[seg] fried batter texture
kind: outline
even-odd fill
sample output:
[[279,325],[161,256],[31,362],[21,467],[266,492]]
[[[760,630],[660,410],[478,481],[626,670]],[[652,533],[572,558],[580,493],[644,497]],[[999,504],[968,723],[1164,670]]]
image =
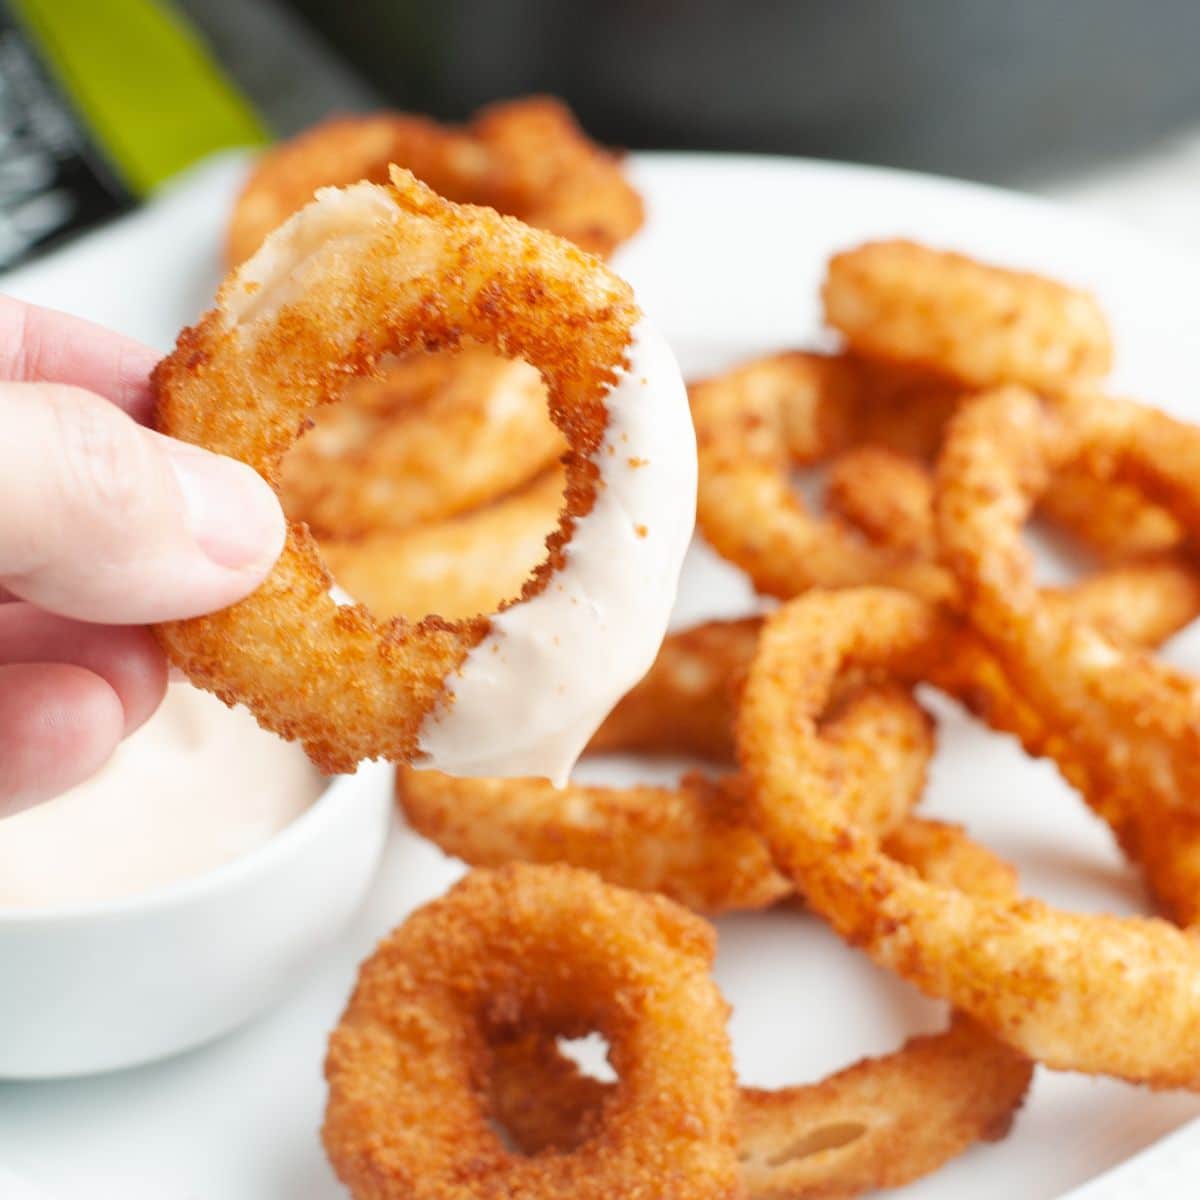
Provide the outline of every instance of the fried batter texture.
[[942,569],[918,552],[897,547],[875,545],[834,515],[822,518],[810,513],[792,486],[791,468],[813,464],[858,443],[875,444],[900,424],[910,444],[916,434],[928,454],[960,392],[938,376],[888,372],[855,359],[792,352],[759,359],[689,388],[701,470],[696,517],[703,534],[720,554],[747,572],[760,592],[786,599],[812,587],[833,587],[885,581],[928,595],[942,595],[950,585]]
[[[990,1036],[967,1018],[955,1015],[946,1033],[914,1037],[893,1054],[860,1062],[816,1084],[774,1089],[740,1088],[737,1110],[739,1161],[749,1200],[799,1200],[803,1198],[851,1196],[881,1188],[899,1187],[932,1172],[976,1142],[1004,1136],[1033,1076],[1029,1060]],[[584,1075],[547,1037],[522,1037],[497,1045],[490,1079],[493,1110],[499,1123],[525,1153],[569,1152],[592,1136],[612,1086]],[[924,875],[983,896],[1009,897],[1014,893],[1015,875],[1007,865],[971,843],[953,826],[911,819],[887,840],[890,852]]]
[[483,348],[467,348],[456,354],[420,355],[383,368],[382,378],[356,381],[336,404],[323,407],[312,416],[313,425],[282,460],[281,499],[288,517],[307,524],[318,539],[350,540],[384,532],[400,531],[457,516],[529,483],[566,452],[565,440],[548,416],[545,391],[537,371],[522,361],[508,361]]
[[[887,669],[906,679],[936,679],[952,636],[943,613],[925,601],[899,591],[869,588],[803,596],[768,618],[745,687],[738,722],[739,753],[750,782],[756,818],[778,864],[843,937],[932,996],[947,1000],[1017,1049],[1053,1068],[1107,1074],[1156,1087],[1200,1088],[1200,947],[1188,933],[1162,920],[1069,914],[1031,899],[984,898],[923,878],[889,853],[876,834],[857,821],[844,797],[818,722],[842,670]],[[1048,730],[1036,709],[1031,720]],[[1022,738],[1036,752],[1036,737]]]
[[[720,554],[746,572],[759,592],[786,599],[815,587],[845,587],[876,583],[896,586],[937,601],[953,601],[959,583],[940,561],[932,512],[933,479],[925,463],[935,455],[953,413],[972,395],[938,375],[907,366],[893,368],[850,357],[791,352],[755,360],[689,388],[700,462],[697,519],[704,536]],[[1106,508],[1105,491],[1083,485],[1095,501],[1086,517],[1079,508],[1081,470],[1065,477],[1065,499],[1051,508],[1070,532],[1100,552],[1101,564],[1077,586],[1051,594],[1079,604],[1080,614],[1126,607],[1143,615],[1116,620],[1141,627],[1135,641],[1155,645],[1200,614],[1200,572],[1181,548],[1175,520],[1125,487]],[[811,513],[793,486],[792,470],[825,460],[832,461],[825,517]],[[1049,475],[1043,495],[1057,497],[1058,475]],[[1146,556],[1147,546],[1165,547],[1167,552]],[[1122,541],[1116,531],[1123,520],[1127,531]]]
[[[180,336],[175,350],[153,372],[158,430],[248,463],[278,489],[280,463],[311,409],[339,398],[348,380],[372,372],[383,357],[456,346],[464,337],[534,365],[546,383],[549,413],[570,445],[563,513],[545,558],[521,590],[525,600],[542,591],[561,562],[576,519],[592,508],[597,473],[591,462],[606,428],[605,395],[625,357],[638,312],[628,287],[592,258],[568,243],[485,209],[458,206],[441,199],[405,172],[395,171],[392,184],[326,192],[268,239],[261,251],[223,284],[214,309]],[[247,599],[219,613],[157,627],[170,658],[197,684],[231,702],[244,702],[264,726],[303,744],[315,762],[327,771],[351,770],[362,758],[412,759],[421,723],[443,695],[445,679],[488,632],[487,617],[381,621],[361,606],[337,607],[310,532],[293,521],[283,553],[264,585]]]
[[[619,886],[660,893],[698,912],[711,913],[767,907],[792,891],[791,884],[774,869],[766,847],[747,816],[745,779],[735,773],[717,777],[697,771],[686,773],[676,787],[598,787],[571,783],[559,790],[545,780],[457,779],[439,772],[402,769],[397,774],[397,796],[411,827],[446,851],[475,866],[497,866],[511,861],[562,862],[593,871]],[[838,750],[844,781],[855,794],[859,819],[886,834],[901,824],[924,788],[926,765],[933,751],[933,723],[905,689],[887,685],[853,687],[828,718],[824,734]],[[676,723],[686,721],[686,705],[674,715]],[[654,750],[639,738],[640,749]]]
[[444,520],[399,531],[380,531],[358,539],[321,539],[320,554],[340,586],[379,618],[403,617],[415,621],[434,611],[447,620],[465,619],[477,613],[495,611],[521,594],[523,586],[546,555],[546,539],[556,529],[563,502],[564,478],[562,471],[554,468],[525,488],[481,508]]
[[487,206],[564,237],[592,253],[605,257],[640,228],[644,218],[641,198],[625,178],[616,157],[588,140],[564,104],[550,97],[534,96],[484,107],[464,128],[445,126],[423,117],[389,112],[332,118],[269,150],[257,162],[236,203],[227,233],[227,262],[234,267],[250,257],[272,230],[310,201],[318,188],[360,182],[387,183],[390,165],[398,164],[451,201]]
[[[708,925],[661,897],[625,891],[569,867],[521,865],[472,873],[442,898],[413,913],[365,962],[346,1011],[331,1037],[326,1062],[329,1096],[322,1136],[332,1164],[356,1200],[451,1200],[455,1197],[547,1196],[592,1200],[669,1196],[676,1200],[734,1200],[741,1196],[734,1119],[736,1089],[725,1025],[727,1009],[708,973],[716,942]],[[493,1067],[492,1045],[531,1035],[571,1037],[594,1031],[605,1036],[618,1078],[587,1140],[566,1153],[525,1156],[506,1148],[489,1122],[494,1110],[487,1082]]]
[[987,265],[964,256],[900,240],[868,243],[831,257],[822,293],[826,319],[858,353],[940,369],[976,387],[1012,381],[1035,387],[1057,387],[1065,381],[1095,380],[1108,373],[1112,359],[1111,337],[1102,311],[1090,295],[1043,277]]
[[935,505],[938,533],[948,563],[961,582],[965,608],[974,627],[1003,659],[1012,682],[1046,720],[1052,752],[1066,776],[1116,830],[1126,852],[1143,862],[1169,829],[1195,817],[1200,765],[1200,681],[1112,637],[1111,631],[1044,602],[1034,580],[1030,558],[1020,537],[1023,520],[1048,475],[1063,463],[1085,463],[1099,478],[1123,481],[1166,509],[1193,535],[1200,527],[1200,429],[1133,402],[1081,393],[1045,401],[1011,387],[984,394],[956,418],[939,464]]

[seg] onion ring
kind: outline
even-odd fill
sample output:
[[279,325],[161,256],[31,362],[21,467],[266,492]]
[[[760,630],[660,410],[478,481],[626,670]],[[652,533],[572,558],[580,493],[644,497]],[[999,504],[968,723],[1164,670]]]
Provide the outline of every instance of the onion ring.
[[357,381],[338,402],[317,411],[312,426],[283,459],[280,496],[289,518],[306,523],[319,539],[350,539],[385,531],[395,531],[456,516],[525,485],[562,455],[566,444],[547,414],[545,390],[537,371],[524,362],[505,360],[477,347],[452,355],[418,356],[387,368],[384,378]]
[[403,617],[415,620],[432,611],[451,621],[494,610],[521,594],[523,586],[545,556],[547,535],[554,530],[563,501],[564,477],[557,468],[545,474],[525,488],[486,507],[439,522],[397,532],[381,531],[357,540],[320,540],[320,554],[340,587],[380,618]]
[[[745,779],[735,773],[716,778],[697,771],[686,773],[676,787],[600,787],[569,783],[561,790],[542,780],[457,779],[440,773],[401,768],[397,774],[397,797],[411,827],[445,851],[475,866],[499,866],[512,861],[561,862],[592,871],[613,884],[638,890],[658,892],[694,910],[710,914],[767,907],[792,891],[791,884],[774,870],[763,841],[748,819]],[[884,684],[854,687],[830,715],[823,734],[838,750],[843,781],[855,793],[858,816],[872,828],[889,832],[902,821],[923,790],[926,764],[933,751],[932,721],[905,689]]]
[[[1190,624],[1200,612],[1200,570],[1178,553],[1159,553],[1115,562],[1066,589],[1048,589],[1044,596],[1051,605],[1068,605],[1075,618],[1095,624],[1117,640],[1149,647],[1157,646]],[[833,463],[827,487],[827,506],[865,534],[874,544],[891,546],[932,557],[937,551],[933,508],[934,482],[932,473],[915,460],[880,447],[866,446],[847,451]],[[1149,507],[1136,495],[1137,506],[1129,509],[1131,517],[1140,512],[1147,520],[1141,528],[1149,534],[1163,510]],[[1085,477],[1078,472],[1067,480],[1057,474],[1044,495],[1056,495],[1060,483],[1066,482],[1074,500],[1077,480]],[[1095,509],[1093,527],[1115,518],[1124,499],[1117,497],[1115,506],[1106,513]],[[1135,521],[1125,548],[1131,547],[1140,533]]]
[[[708,973],[716,941],[709,926],[661,897],[623,891],[571,868],[521,866],[471,874],[442,898],[412,914],[365,962],[348,1006],[331,1038],[325,1069],[330,1091],[322,1138],[339,1177],[360,1200],[519,1196],[606,1200],[670,1195],[681,1200],[732,1200],[739,1195],[733,1119],[736,1086],[724,1023],[727,1009]],[[483,1086],[490,1064],[489,1041],[536,1031],[573,1037],[595,1030],[605,1035],[619,1079],[591,1140],[564,1155],[525,1157],[507,1150],[488,1123],[489,1107]]]
[[947,654],[947,617],[935,607],[913,596],[887,589],[861,589],[802,597],[768,618],[744,689],[738,724],[739,752],[750,780],[757,821],[779,865],[843,937],[932,996],[945,999],[1024,1053],[1054,1068],[1108,1074],[1152,1086],[1200,1088],[1200,949],[1194,938],[1162,920],[1066,914],[1033,899],[980,898],[921,878],[886,852],[875,833],[859,823],[844,802],[817,724],[840,674],[846,668],[890,670],[909,680],[933,677]]
[[587,139],[564,104],[550,97],[537,96],[495,104],[483,109],[461,130],[422,117],[389,112],[329,119],[261,155],[236,202],[227,234],[227,262],[234,267],[251,256],[270,232],[311,200],[317,188],[367,181],[386,184],[390,164],[399,164],[449,200],[489,206],[566,238],[591,252],[605,257],[640,228],[645,216],[639,195],[625,179],[615,157]]
[[[759,591],[785,599],[811,587],[835,587],[884,580],[928,595],[942,595],[950,583],[939,567],[918,555],[873,545],[835,518],[817,518],[807,511],[791,485],[790,470],[795,465],[809,464],[870,436],[862,411],[872,405],[881,412],[893,407],[853,360],[830,359],[803,353],[785,353],[750,362],[721,376],[691,385],[689,391],[701,465],[697,515],[701,531],[718,552],[748,573]],[[942,418],[944,393],[937,383],[930,383],[931,407]]]
[[1109,371],[1112,355],[1111,337],[1103,314],[1091,295],[1038,276],[987,265],[958,254],[933,250],[910,241],[871,242],[831,257],[822,293],[826,319],[858,353],[942,370],[976,387],[1016,381],[1037,388],[1099,378]]
[[[935,510],[947,561],[960,579],[970,620],[1005,663],[1006,672],[1053,732],[1046,742],[1065,775],[1115,828],[1125,850],[1138,862],[1154,852],[1140,815],[1146,808],[1167,816],[1195,814],[1200,764],[1200,682],[1120,642],[1106,628],[1081,622],[1071,612],[1043,602],[1019,535],[1023,519],[1048,473],[1063,463],[1085,463],[1100,477],[1126,481],[1169,510],[1190,531],[1200,527],[1200,430],[1132,402],[1079,394],[1044,402],[1018,389],[1002,389],[979,398],[953,423],[939,468]],[[972,540],[986,530],[986,542]]]
[[574,246],[484,209],[453,206],[398,169],[390,188],[364,184],[323,194],[269,238],[260,252],[222,285],[216,308],[180,336],[176,350],[154,370],[159,431],[246,461],[277,486],[279,464],[310,409],[339,396],[348,378],[370,370],[381,356],[455,345],[465,336],[537,366],[547,384],[550,414],[570,444],[564,512],[544,560],[522,591],[522,602],[493,618],[378,622],[361,606],[337,607],[308,530],[292,523],[284,552],[261,589],[224,612],[157,627],[171,659],[198,685],[246,705],[265,727],[297,740],[326,771],[350,770],[363,758],[415,759],[463,773],[563,776],[608,709],[649,666],[662,636],[691,529],[694,468],[685,397],[670,350],[640,316],[627,286]]
[[753,655],[762,622],[758,617],[708,622],[666,637],[650,670],[620,701],[594,735],[588,747],[592,753],[619,752],[691,756],[717,763],[733,762],[735,751],[733,732],[737,693]]
[[[946,1033],[911,1038],[894,1054],[860,1062],[816,1084],[774,1089],[740,1088],[737,1115],[742,1180],[749,1200],[795,1200],[799,1196],[847,1195],[906,1184],[933,1171],[980,1139],[996,1140],[1006,1133],[1031,1079],[1032,1064],[965,1018],[956,1015]],[[490,1079],[493,1110],[499,1123],[525,1153],[570,1152],[592,1136],[612,1086],[582,1074],[546,1036],[525,1036],[496,1046]],[[1010,867],[965,839],[953,826],[909,819],[887,842],[891,852],[929,877],[985,896],[1010,897],[1016,879]]]
[[[944,424],[949,395],[935,377],[926,377],[925,389],[903,372],[889,391],[887,371],[866,369],[855,360],[789,353],[752,361],[722,376],[691,386],[690,397],[697,430],[700,473],[697,517],[702,531],[717,552],[748,573],[757,590],[784,600],[811,588],[887,583],[935,600],[954,600],[958,582],[928,553],[934,540],[931,515],[919,511],[930,504],[931,485],[920,480],[915,459],[891,456],[889,447],[877,448],[908,403],[923,443]],[[1109,620],[1111,629],[1140,643],[1155,644],[1191,621],[1200,610],[1200,574],[1181,556],[1162,556],[1154,560],[1103,567],[1076,586],[1047,593],[1071,606],[1081,618]],[[868,537],[837,514],[821,519],[809,513],[791,484],[790,469],[835,451],[856,456],[835,475],[833,506],[859,521],[899,487],[904,495],[888,502],[888,510],[905,509],[904,523],[881,516],[868,519]],[[858,493],[851,498],[845,475],[862,470],[863,454],[876,477],[850,481]],[[878,412],[889,412],[888,422],[878,420]]]
[[901,552],[931,560],[937,554],[932,512],[933,479],[930,473],[920,461],[882,446],[866,445],[848,450],[832,462],[826,486],[825,503],[827,511],[848,522],[874,545],[890,546]]

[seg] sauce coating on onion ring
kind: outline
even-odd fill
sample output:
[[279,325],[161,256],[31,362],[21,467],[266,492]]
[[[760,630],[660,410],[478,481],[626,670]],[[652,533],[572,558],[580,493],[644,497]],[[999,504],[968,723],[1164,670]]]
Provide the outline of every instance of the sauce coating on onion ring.
[[546,384],[550,414],[569,444],[564,512],[519,602],[495,617],[378,621],[361,606],[336,606],[310,533],[293,522],[282,558],[258,592],[221,613],[158,627],[168,653],[195,683],[248,706],[263,725],[302,743],[325,770],[350,770],[361,758],[422,759],[460,772],[563,775],[610,707],[649,666],[662,636],[692,524],[695,470],[686,400],[671,352],[637,310],[628,286],[571,244],[484,209],[453,205],[398,170],[390,187],[365,184],[326,193],[280,228],[222,288],[215,309],[181,335],[175,351],[154,372],[159,430],[246,461],[277,487],[279,464],[311,408],[338,398],[348,379],[371,371],[383,356],[454,346],[467,337],[537,366]]

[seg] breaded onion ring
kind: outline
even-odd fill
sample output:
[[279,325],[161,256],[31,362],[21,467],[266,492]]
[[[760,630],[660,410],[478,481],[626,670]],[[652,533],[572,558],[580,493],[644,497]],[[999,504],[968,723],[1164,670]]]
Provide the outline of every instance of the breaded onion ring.
[[935,677],[953,635],[942,612],[918,598],[888,589],[859,589],[803,596],[767,619],[743,694],[738,723],[739,754],[751,782],[755,814],[777,862],[840,935],[932,996],[945,999],[1021,1051],[1054,1068],[1107,1074],[1157,1087],[1200,1088],[1200,947],[1194,938],[1162,920],[1069,914],[1032,899],[979,898],[920,877],[886,851],[876,834],[856,820],[838,782],[831,753],[821,737],[819,722],[840,674],[847,668],[889,670],[911,680]]
[[416,620],[433,611],[450,621],[496,610],[520,595],[524,585],[546,555],[546,538],[556,527],[563,498],[564,476],[555,468],[527,487],[480,509],[438,522],[401,531],[375,533],[358,540],[320,540],[320,554],[341,588],[380,618],[403,617]]
[[[1191,623],[1200,612],[1200,570],[1187,558],[1177,553],[1159,553],[1124,561],[1124,557],[1066,589],[1048,589],[1043,596],[1053,606],[1067,605],[1077,619],[1093,623],[1116,639],[1148,647],[1157,646]],[[874,543],[932,556],[937,552],[933,507],[934,481],[932,472],[914,460],[879,447],[870,446],[849,450],[833,463],[827,489],[827,505],[861,531]],[[1057,494],[1059,484],[1066,482],[1073,496],[1082,474],[1057,477],[1044,495]],[[1139,512],[1149,519],[1166,512],[1147,505],[1137,497]],[[1124,502],[1119,496],[1108,514],[1093,513],[1105,525]],[[1139,533],[1135,522],[1125,548],[1131,547]],[[1150,531],[1150,522],[1141,528]]]
[[325,770],[351,770],[363,757],[425,762],[463,773],[563,776],[609,708],[650,665],[664,631],[692,521],[694,466],[685,396],[670,350],[640,316],[627,285],[571,244],[484,209],[454,206],[399,170],[391,187],[363,184],[323,194],[270,237],[259,252],[222,286],[216,308],[180,336],[175,352],[156,367],[157,427],[164,433],[246,461],[276,486],[280,462],[311,408],[339,397],[348,379],[371,370],[381,357],[455,345],[465,337],[534,364],[546,380],[550,414],[570,444],[564,512],[545,559],[523,589],[521,602],[495,617],[377,621],[365,608],[336,606],[310,533],[293,522],[282,556],[259,591],[224,612],[158,627],[172,660],[198,685],[246,705],[265,727],[300,741]]
[[[766,907],[792,891],[791,884],[774,870],[767,850],[748,817],[745,780],[735,773],[716,778],[696,771],[685,774],[676,787],[600,787],[570,783],[558,790],[545,781],[456,779],[439,773],[401,768],[397,775],[396,794],[411,827],[449,853],[475,866],[498,866],[512,861],[561,862],[593,871],[613,884],[660,893],[694,910],[710,914]],[[885,833],[900,824],[922,792],[934,738],[931,720],[904,688],[884,684],[855,687],[830,715],[823,733],[840,755],[844,784],[855,793],[859,819]]]
[[[702,532],[718,552],[746,572],[759,591],[786,599],[810,588],[885,583],[934,599],[953,599],[958,584],[931,553],[934,540],[929,505],[932,488],[911,453],[939,436],[959,392],[948,392],[936,376],[896,375],[851,359],[790,353],[759,359],[689,388],[697,432],[700,474],[697,516]],[[1048,594],[1076,607],[1079,617],[1116,617],[1113,628],[1132,629],[1134,641],[1154,645],[1192,620],[1200,609],[1200,575],[1186,558],[1171,555],[1150,562],[1104,567],[1074,587]],[[834,474],[832,516],[812,515],[792,486],[791,469],[835,452],[859,455]],[[897,458],[887,445],[907,406],[921,432]]]
[[826,319],[860,353],[941,370],[977,387],[1015,381],[1034,387],[1054,387],[1073,381],[1096,379],[1109,372],[1112,355],[1111,338],[1103,313],[1092,296],[1049,279],[984,264],[959,254],[934,250],[912,242],[896,240],[864,244],[830,258],[822,294]]
[[[358,1200],[447,1200],[451,1197],[547,1196],[589,1200],[670,1196],[679,1200],[734,1200],[740,1196],[733,1116],[736,1086],[724,1023],[727,1009],[708,973],[716,942],[709,926],[661,897],[623,891],[568,867],[519,866],[471,874],[444,897],[413,913],[365,962],[346,1011],[331,1037],[326,1064],[329,1093],[322,1138],[336,1172]],[[508,1150],[491,1127],[486,1082],[491,1062],[489,1043],[532,1033],[575,1037],[595,1030],[605,1036],[618,1080],[590,1139],[567,1154],[526,1157]]]
[[901,552],[931,559],[937,554],[932,515],[933,480],[930,472],[919,461],[882,446],[868,445],[850,449],[834,460],[827,479],[825,502],[827,510],[851,524],[873,544],[890,546]]
[[356,381],[338,403],[317,410],[313,425],[283,459],[280,497],[289,518],[306,523],[318,538],[352,539],[385,531],[398,531],[465,513],[528,483],[564,453],[566,443],[547,413],[545,389],[536,370],[524,362],[508,361],[477,347],[457,353],[415,357],[386,368],[383,378]]
[[963,411],[953,424],[939,465],[935,507],[939,535],[948,563],[959,577],[969,618],[1005,664],[1006,673],[1054,733],[1052,754],[1093,805],[1117,827],[1123,844],[1135,859],[1143,858],[1145,837],[1128,815],[1145,806],[1163,813],[1196,814],[1200,780],[1200,681],[1123,644],[1106,629],[1082,622],[1070,611],[1046,604],[1035,583],[1030,558],[1021,541],[1021,526],[1046,477],[1063,464],[1086,464],[1099,478],[1123,481],[1163,506],[1193,534],[1200,530],[1200,429],[1133,402],[1080,394],[1043,402],[1018,388],[989,392]]
[[[793,488],[789,473],[794,465],[806,465],[861,440],[873,441],[863,410],[889,410],[888,398],[878,391],[874,372],[866,378],[856,362],[800,353],[785,353],[750,362],[722,375],[692,385],[689,390],[701,471],[697,515],[701,531],[718,552],[748,573],[759,591],[785,599],[814,586],[846,586],[884,580],[929,596],[942,594],[950,584],[943,571],[919,554],[875,546],[837,518],[811,515]],[[932,408],[942,416],[944,390],[931,380]]]
[[[777,1089],[740,1088],[737,1112],[739,1155],[743,1182],[749,1200],[791,1200],[811,1196],[846,1196],[903,1185],[932,1172],[979,1140],[996,1140],[1006,1133],[1031,1079],[1032,1064],[966,1018],[956,1015],[946,1033],[910,1038],[900,1050],[880,1058],[866,1059],[818,1083]],[[490,1080],[494,1117],[525,1153],[570,1152],[592,1135],[612,1086],[586,1076],[545,1036],[524,1036],[496,1046]],[[888,840],[889,851],[927,877],[983,896],[1011,897],[1016,877],[1011,868],[969,841],[955,827],[910,819]]]
[[[933,558],[937,552],[932,510],[933,474],[918,459],[878,444],[850,448],[833,460],[826,485],[825,504],[828,511],[848,522],[874,543]],[[1077,540],[1105,564],[1159,558],[1180,549],[1185,537],[1178,522],[1159,506],[1150,503],[1130,485],[1096,478],[1080,467],[1057,471],[1037,503],[1038,514]]]
[[390,164],[399,164],[449,200],[488,206],[564,237],[591,252],[605,257],[640,228],[644,218],[641,198],[624,177],[616,157],[589,141],[560,100],[536,96],[486,106],[462,129],[442,125],[423,117],[390,112],[332,118],[267,151],[257,162],[236,203],[227,234],[228,265],[237,266],[255,252],[268,233],[309,202],[318,188],[362,182],[387,183]]
[[592,738],[588,748],[592,753],[619,752],[687,755],[717,763],[734,761],[733,727],[736,695],[755,650],[761,622],[758,616],[738,619],[708,622],[666,637],[650,670],[615,707]]

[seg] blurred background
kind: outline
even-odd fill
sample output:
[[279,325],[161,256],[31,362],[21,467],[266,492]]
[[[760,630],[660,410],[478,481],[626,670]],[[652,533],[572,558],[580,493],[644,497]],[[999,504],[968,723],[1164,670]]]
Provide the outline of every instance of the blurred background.
[[[458,120],[489,100],[546,90],[567,99],[590,134],[615,146],[798,154],[896,166],[1027,188],[1065,197],[1200,244],[1200,223],[1194,216],[1200,185],[1200,6],[1199,0],[1035,0],[651,0],[370,0],[333,4],[323,0],[0,0],[6,37],[34,35],[34,59],[50,51],[50,77],[89,76],[110,47],[120,47],[121,87],[140,81],[182,132],[189,121],[181,70],[134,35],[147,30],[146,10],[175,28],[247,106],[243,119],[227,120],[212,141],[252,141],[295,132],[330,112],[392,106]],[[144,192],[113,159],[105,133],[87,129],[79,144],[91,167],[90,215],[104,210],[103,192],[117,208]],[[10,53],[0,61],[0,85],[11,102],[15,64]],[[181,133],[176,158],[190,153]]]

